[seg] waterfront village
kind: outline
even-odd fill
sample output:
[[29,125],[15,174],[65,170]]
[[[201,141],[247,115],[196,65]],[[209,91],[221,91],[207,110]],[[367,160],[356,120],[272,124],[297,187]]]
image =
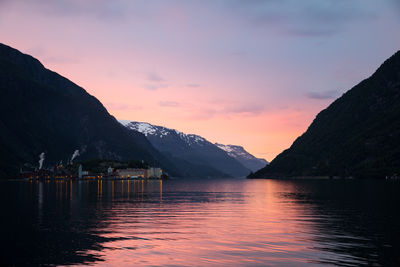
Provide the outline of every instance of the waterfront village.
[[67,164],[63,164],[62,161],[49,168],[43,168],[43,161],[39,161],[39,166],[33,169],[27,170],[23,170],[21,167],[20,173],[21,177],[27,179],[43,179],[48,180],[55,179],[82,179],[86,180],[91,179],[165,179],[169,176],[160,168],[150,166],[143,161],[130,161],[102,160],[96,159],[98,160],[92,160],[74,163],[71,159]]

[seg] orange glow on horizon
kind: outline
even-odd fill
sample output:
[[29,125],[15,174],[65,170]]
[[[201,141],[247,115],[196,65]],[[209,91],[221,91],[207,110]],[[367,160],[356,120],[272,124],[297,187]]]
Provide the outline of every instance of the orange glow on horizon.
[[[146,1],[120,1],[111,5],[105,0],[93,5],[94,1],[72,1],[68,4],[57,1],[0,1],[0,27],[2,42],[38,59],[48,68],[64,76],[82,87],[101,101],[111,114],[120,119],[146,122],[200,135],[212,142],[240,145],[254,155],[271,161],[275,156],[291,145],[296,138],[303,133],[319,111],[326,107],[337,97],[373,73],[380,64],[397,50],[400,39],[398,32],[398,15],[392,3],[354,6],[383,19],[357,23],[355,18],[342,23],[342,19],[334,20],[337,30],[333,32],[325,19],[310,12],[307,5],[299,3],[291,5],[259,2],[255,3],[242,2],[243,8],[235,10],[232,5],[216,4],[212,0],[195,3],[189,1],[174,5],[165,0],[157,4]],[[272,23],[260,23],[252,20],[263,14],[267,17],[270,11],[283,19]],[[330,6],[314,3],[320,10],[333,14]],[[375,38],[371,41],[371,30],[375,33]],[[263,5],[277,7],[269,9]],[[392,40],[385,43],[379,40]],[[324,25],[329,31],[323,31]]]

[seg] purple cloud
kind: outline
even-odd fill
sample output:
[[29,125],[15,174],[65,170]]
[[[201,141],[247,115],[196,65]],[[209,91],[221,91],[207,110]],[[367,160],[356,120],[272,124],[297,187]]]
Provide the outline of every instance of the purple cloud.
[[148,84],[144,86],[145,89],[150,90],[157,90],[162,88],[166,88],[170,85],[166,84]]
[[251,103],[249,104],[245,104],[230,106],[224,108],[223,111],[226,114],[232,114],[253,115],[257,115],[265,111],[265,107],[259,105],[255,105]]
[[228,10],[229,10],[242,19],[253,26],[273,29],[280,33],[297,36],[314,37],[326,36],[335,34],[343,29],[345,25],[352,21],[359,20],[368,20],[375,19],[377,16],[374,8],[360,0],[346,1],[324,0],[326,1],[314,0],[303,1],[289,0],[233,0],[224,2]]
[[148,81],[155,82],[162,82],[166,81],[165,79],[158,74],[154,72],[151,72],[147,74],[147,77]]
[[339,96],[339,92],[336,90],[327,90],[329,91],[317,92],[308,92],[304,95],[308,98],[321,100],[330,99],[335,99]]

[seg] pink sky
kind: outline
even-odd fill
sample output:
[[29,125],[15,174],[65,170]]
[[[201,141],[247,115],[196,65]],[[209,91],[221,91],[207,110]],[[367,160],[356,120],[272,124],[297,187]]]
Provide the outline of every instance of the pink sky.
[[387,58],[400,48],[400,8],[396,1],[389,0],[384,4],[373,1],[322,1],[310,0],[301,4],[295,1],[124,1],[87,0],[37,1],[30,0],[18,1],[0,0],[0,41],[37,58],[48,68],[61,74],[84,88],[101,101],[112,115],[119,119],[142,121],[200,135],[212,142],[241,145],[254,155],[271,160],[283,150],[289,147],[296,137],[303,133],[319,111],[329,105],[334,99],[371,74]]

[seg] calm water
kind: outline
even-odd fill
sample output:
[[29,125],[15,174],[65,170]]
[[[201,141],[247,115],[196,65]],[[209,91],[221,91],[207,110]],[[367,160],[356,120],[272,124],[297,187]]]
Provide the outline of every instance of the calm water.
[[84,264],[108,266],[143,266],[286,266],[336,265],[345,266],[400,266],[400,181],[367,181],[313,180],[291,181],[263,180],[218,180],[190,181],[172,180],[168,181],[128,181],[0,182],[1,224],[1,261],[9,265],[75,265]]

